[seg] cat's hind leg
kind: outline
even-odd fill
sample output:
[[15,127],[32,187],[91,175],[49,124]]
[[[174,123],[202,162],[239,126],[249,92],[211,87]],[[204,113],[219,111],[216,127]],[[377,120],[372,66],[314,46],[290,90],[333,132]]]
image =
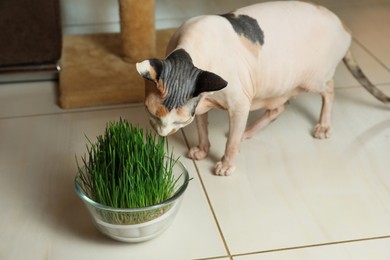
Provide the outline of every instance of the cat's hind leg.
[[242,140],[249,139],[255,134],[255,132],[261,129],[269,124],[277,118],[285,109],[286,104],[285,104],[273,109],[269,109],[264,112],[259,119],[258,119],[248,127],[246,129],[243,135]]
[[316,125],[313,130],[313,135],[315,138],[322,139],[329,138],[331,133],[332,125],[331,119],[332,107],[334,99],[334,85],[333,80],[331,80],[326,83],[325,91],[320,92],[320,93],[322,97],[322,107],[319,121]]
[[208,136],[208,115],[206,112],[205,114],[197,115],[195,117],[198,132],[198,136],[199,142],[198,146],[193,147],[189,150],[188,157],[194,160],[200,160],[204,158],[208,155],[210,148],[210,144]]

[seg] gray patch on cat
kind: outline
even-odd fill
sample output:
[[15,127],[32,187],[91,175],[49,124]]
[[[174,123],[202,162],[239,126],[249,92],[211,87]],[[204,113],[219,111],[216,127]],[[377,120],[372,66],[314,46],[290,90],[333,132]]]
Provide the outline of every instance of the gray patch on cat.
[[229,13],[221,15],[220,15],[228,20],[237,34],[243,36],[252,42],[252,43],[257,44],[263,45],[264,43],[264,34],[259,25],[256,19],[249,17],[251,16],[243,15],[237,15],[233,13]]
[[188,53],[183,49],[178,49],[169,55],[165,61],[159,78],[163,81],[163,83],[167,89],[167,95],[163,101],[163,105],[166,106],[169,111],[176,108],[181,107],[191,98],[193,97],[196,87],[196,83],[198,76],[202,71],[198,69],[193,65],[192,60]]

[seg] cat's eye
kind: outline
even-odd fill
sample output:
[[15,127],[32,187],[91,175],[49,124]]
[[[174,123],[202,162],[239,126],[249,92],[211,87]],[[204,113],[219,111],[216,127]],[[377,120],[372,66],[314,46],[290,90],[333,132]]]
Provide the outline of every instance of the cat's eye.
[[160,118],[155,117],[151,116],[150,115],[149,120],[150,124],[154,127],[165,127],[165,125]]
[[160,124],[162,123],[161,118],[159,118],[153,115],[150,115],[150,119],[154,122]]

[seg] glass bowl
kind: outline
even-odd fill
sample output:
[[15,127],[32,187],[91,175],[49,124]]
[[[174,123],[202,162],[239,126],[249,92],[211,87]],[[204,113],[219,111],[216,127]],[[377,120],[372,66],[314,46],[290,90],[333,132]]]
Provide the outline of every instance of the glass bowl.
[[119,241],[128,242],[141,242],[149,240],[159,235],[169,227],[173,220],[180,206],[183,195],[188,185],[189,179],[189,173],[181,162],[177,161],[173,168],[173,174],[178,180],[175,187],[174,195],[165,201],[161,203],[152,206],[141,208],[115,208],[106,206],[98,203],[89,198],[83,189],[82,183],[76,175],[74,181],[74,187],[77,194],[85,204],[90,214],[97,229],[107,236]]

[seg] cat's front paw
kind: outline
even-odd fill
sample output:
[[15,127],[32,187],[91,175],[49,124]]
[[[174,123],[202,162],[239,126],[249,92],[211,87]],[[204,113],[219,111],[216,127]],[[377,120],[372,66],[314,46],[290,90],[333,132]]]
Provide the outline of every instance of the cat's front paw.
[[208,155],[208,151],[207,151],[196,146],[197,147],[192,147],[189,151],[188,156],[189,158],[195,160],[199,160],[203,159]]
[[218,162],[217,163],[215,167],[215,174],[219,176],[227,176],[231,175],[231,173],[235,170],[235,166],[227,161],[226,160],[222,160]]

